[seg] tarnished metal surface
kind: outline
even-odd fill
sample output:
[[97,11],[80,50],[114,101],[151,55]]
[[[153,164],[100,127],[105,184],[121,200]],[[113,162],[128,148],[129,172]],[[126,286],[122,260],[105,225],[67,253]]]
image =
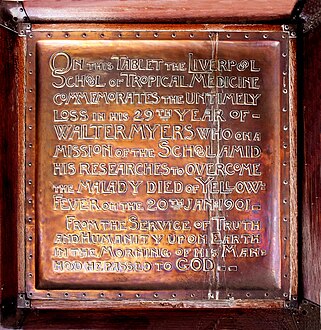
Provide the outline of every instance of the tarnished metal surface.
[[29,35],[29,50],[27,124],[27,223],[28,290],[30,298],[99,299],[169,299],[176,300],[246,298],[287,298],[289,293],[289,220],[288,61],[288,34],[280,32],[159,31],[38,32]]

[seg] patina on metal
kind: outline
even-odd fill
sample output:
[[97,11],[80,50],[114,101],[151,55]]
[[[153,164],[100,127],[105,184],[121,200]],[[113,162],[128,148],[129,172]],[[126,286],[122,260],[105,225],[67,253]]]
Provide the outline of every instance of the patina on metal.
[[27,296],[32,299],[101,300],[146,300],[199,301],[235,299],[288,299],[291,294],[290,242],[295,235],[290,228],[291,217],[290,170],[292,164],[289,129],[294,124],[289,121],[291,87],[289,81],[289,34],[281,30],[224,30],[213,26],[213,30],[173,28],[122,29],[115,31],[109,27],[80,31],[35,31],[28,33],[27,103],[26,216]]

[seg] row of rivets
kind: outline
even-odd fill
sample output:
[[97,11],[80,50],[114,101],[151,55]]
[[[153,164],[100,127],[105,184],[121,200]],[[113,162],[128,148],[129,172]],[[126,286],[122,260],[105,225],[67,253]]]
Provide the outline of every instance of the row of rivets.
[[[160,33],[165,33],[168,31],[163,31],[161,32],[152,32],[154,37],[154,38],[158,38],[160,35]],[[85,39],[85,38],[89,37],[89,34],[84,32],[80,34],[81,37]],[[66,38],[72,37],[70,32],[65,32],[63,36]],[[133,32],[136,38],[140,38],[142,32]],[[194,33],[190,33],[188,38],[193,38],[197,36],[198,35]],[[54,34],[50,32],[46,34],[47,38],[52,38]],[[99,37],[103,39],[106,37],[106,33],[101,33],[100,32]],[[176,32],[172,32],[171,35],[172,38],[176,38],[178,36]],[[246,39],[250,39],[250,35],[246,33],[242,36]],[[267,39],[269,35],[265,33],[261,35],[263,39]],[[224,36],[228,39],[232,38],[232,34],[229,33]],[[215,34],[216,33],[211,32],[209,34],[208,32],[208,37],[212,38]],[[122,33],[118,33],[118,38],[122,38],[124,36]],[[33,38],[33,34],[29,34],[29,38]],[[282,38],[285,38],[285,35],[282,35]],[[288,55],[281,54],[285,57]],[[220,32],[216,32],[221,34],[223,34]],[[75,35],[75,33],[72,34]]]

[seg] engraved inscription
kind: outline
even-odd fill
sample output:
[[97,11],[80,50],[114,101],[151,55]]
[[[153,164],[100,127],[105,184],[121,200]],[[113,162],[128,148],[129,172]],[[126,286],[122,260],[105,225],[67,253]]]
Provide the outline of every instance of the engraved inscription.
[[[39,252],[40,287],[50,286],[59,287],[71,282],[86,288],[184,288],[187,282],[188,287],[202,289],[278,287],[279,266],[273,274],[267,273],[280,249],[280,242],[270,236],[278,234],[279,138],[279,117],[280,89],[271,86],[279,82],[273,64],[267,65],[270,57],[278,58],[278,44],[263,44],[250,52],[247,42],[240,42],[236,48],[232,43],[212,40],[166,42],[136,41],[133,45],[119,41],[92,42],[93,53],[88,49],[90,43],[38,42],[38,51],[42,59],[39,65],[39,79],[46,78],[39,86],[37,117],[38,125],[38,179],[37,198],[38,236],[41,240]],[[254,273],[263,279],[255,283],[251,280]],[[238,284],[242,275],[242,285]]]

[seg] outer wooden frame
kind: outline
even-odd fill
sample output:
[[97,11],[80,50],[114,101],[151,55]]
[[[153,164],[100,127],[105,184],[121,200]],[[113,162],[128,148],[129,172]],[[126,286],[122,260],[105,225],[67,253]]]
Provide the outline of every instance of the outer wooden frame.
[[137,0],[128,2],[120,0],[107,0],[105,1],[93,0],[89,2],[85,0],[71,1],[66,1],[48,0],[45,4],[40,0],[25,0],[24,5],[29,16],[32,22],[102,22],[122,22],[139,23],[172,22],[183,23],[187,21],[196,22],[218,23],[219,22],[241,22],[267,21],[285,19],[289,17],[297,0],[271,0],[268,2],[264,0],[220,0],[216,1],[206,0],[191,1],[187,0],[174,1],[170,0],[155,0],[151,1]]
[[[189,308],[203,308],[224,307],[228,308],[251,307],[280,307],[284,304],[284,300],[296,299],[297,291],[297,222],[296,173],[296,105],[295,46],[295,40],[288,26],[234,25],[236,26],[210,25],[189,25],[186,30],[186,26],[172,25],[163,27],[148,25],[131,26],[121,25],[79,25],[74,26],[66,25],[34,25],[31,31],[27,33],[26,66],[26,85],[25,122],[26,186],[25,223],[18,224],[18,228],[26,227],[25,236],[20,229],[20,241],[25,243],[26,248],[25,253],[20,249],[19,264],[26,265],[26,269],[19,274],[20,289],[22,302],[29,304],[35,308],[80,309],[87,308],[137,308],[138,306],[146,308],[162,308],[170,306]],[[283,140],[284,148],[288,148],[289,162],[284,164],[284,170],[288,179],[284,178],[284,181],[289,181],[284,188],[286,192],[283,198],[284,207],[288,210],[283,217],[282,236],[286,242],[284,250],[284,259],[289,271],[283,272],[287,285],[283,285],[284,293],[282,299],[272,300],[259,293],[251,293],[251,299],[237,295],[232,299],[208,300],[210,301],[199,300],[200,296],[194,294],[188,297],[184,292],[175,294],[176,299],[160,298],[153,292],[147,292],[143,301],[135,292],[113,293],[96,290],[41,290],[35,290],[35,267],[34,260],[35,253],[34,192],[32,188],[36,179],[34,165],[36,161],[34,148],[35,142],[34,117],[35,103],[35,79],[34,38],[51,38],[53,34],[63,39],[67,34],[73,38],[85,38],[91,34],[96,38],[102,37],[102,32],[127,31],[135,36],[139,32],[157,31],[160,33],[168,31],[197,31],[204,32],[217,31],[227,33],[243,33],[246,39],[246,33],[259,31],[260,35],[277,32],[283,34],[282,38],[289,38],[288,51],[284,53],[290,64],[288,72],[283,83],[285,92],[288,96],[289,103],[284,104],[284,115],[286,120],[283,124],[286,132]],[[23,302],[26,293],[29,301]],[[26,282],[24,282],[24,272],[26,277]],[[126,302],[122,296],[126,295]]]

